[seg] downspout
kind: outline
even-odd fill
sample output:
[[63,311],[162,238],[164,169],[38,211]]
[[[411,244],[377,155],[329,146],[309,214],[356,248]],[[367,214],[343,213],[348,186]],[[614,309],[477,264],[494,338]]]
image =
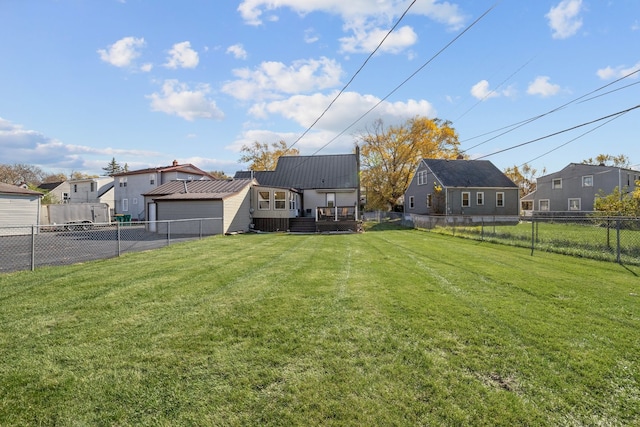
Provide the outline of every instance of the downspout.
[[355,218],[357,222],[359,219],[359,210],[361,198],[360,177],[360,166],[361,168],[360,159],[360,150],[358,145],[356,144],[355,152],[356,156],[357,168],[357,197],[355,209]]

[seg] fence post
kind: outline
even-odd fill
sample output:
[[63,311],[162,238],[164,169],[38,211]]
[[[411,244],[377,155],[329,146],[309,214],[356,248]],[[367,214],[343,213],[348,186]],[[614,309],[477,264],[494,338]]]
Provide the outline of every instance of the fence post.
[[116,222],[117,230],[117,256],[119,257],[121,254],[121,238],[120,221],[118,221]]
[[199,222],[199,239],[202,239],[203,233],[203,219],[200,219]]
[[31,271],[35,271],[35,235],[36,225],[32,225],[31,240]]
[[171,243],[171,230],[170,232],[171,221],[167,221],[167,245],[170,245]]
[[532,216],[531,224],[532,222],[531,241],[531,254],[532,256],[534,252],[535,240],[535,220]]
[[621,244],[620,240],[621,222],[620,218],[618,218],[617,221],[616,225],[617,231],[617,253],[616,262],[621,263]]

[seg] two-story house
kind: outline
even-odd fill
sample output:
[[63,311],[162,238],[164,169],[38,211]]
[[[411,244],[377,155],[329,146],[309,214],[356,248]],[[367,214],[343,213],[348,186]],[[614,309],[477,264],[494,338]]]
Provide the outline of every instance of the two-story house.
[[191,164],[180,164],[174,159],[172,165],[117,173],[113,175],[114,181],[115,214],[131,215],[131,218],[137,220],[144,220],[146,217],[146,210],[144,204],[144,198],[143,194],[149,193],[156,188],[163,184],[173,181],[181,180],[185,181],[206,180],[214,179],[211,175]]
[[64,203],[106,203],[112,212],[114,208],[114,179],[107,176],[105,177],[100,177],[77,179],[67,181],[69,188],[68,197],[65,198]]
[[577,213],[593,211],[596,197],[601,190],[605,194],[611,194],[616,187],[625,192],[633,192],[640,177],[640,171],[612,166],[571,163],[560,171],[539,177],[536,184],[536,190],[521,199],[522,210],[524,214],[551,212]]

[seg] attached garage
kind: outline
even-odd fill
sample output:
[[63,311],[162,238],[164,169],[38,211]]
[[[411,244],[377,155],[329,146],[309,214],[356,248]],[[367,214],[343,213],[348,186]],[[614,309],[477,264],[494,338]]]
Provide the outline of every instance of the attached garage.
[[23,235],[32,233],[32,225],[39,225],[41,193],[20,187],[4,183],[0,183],[0,235]]

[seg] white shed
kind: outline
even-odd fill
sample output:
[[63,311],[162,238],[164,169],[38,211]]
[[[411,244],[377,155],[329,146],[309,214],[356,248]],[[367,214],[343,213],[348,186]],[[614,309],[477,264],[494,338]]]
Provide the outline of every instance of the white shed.
[[17,186],[4,183],[0,183],[0,236],[5,235],[14,235],[31,234],[31,225],[39,225],[40,211],[41,193]]

